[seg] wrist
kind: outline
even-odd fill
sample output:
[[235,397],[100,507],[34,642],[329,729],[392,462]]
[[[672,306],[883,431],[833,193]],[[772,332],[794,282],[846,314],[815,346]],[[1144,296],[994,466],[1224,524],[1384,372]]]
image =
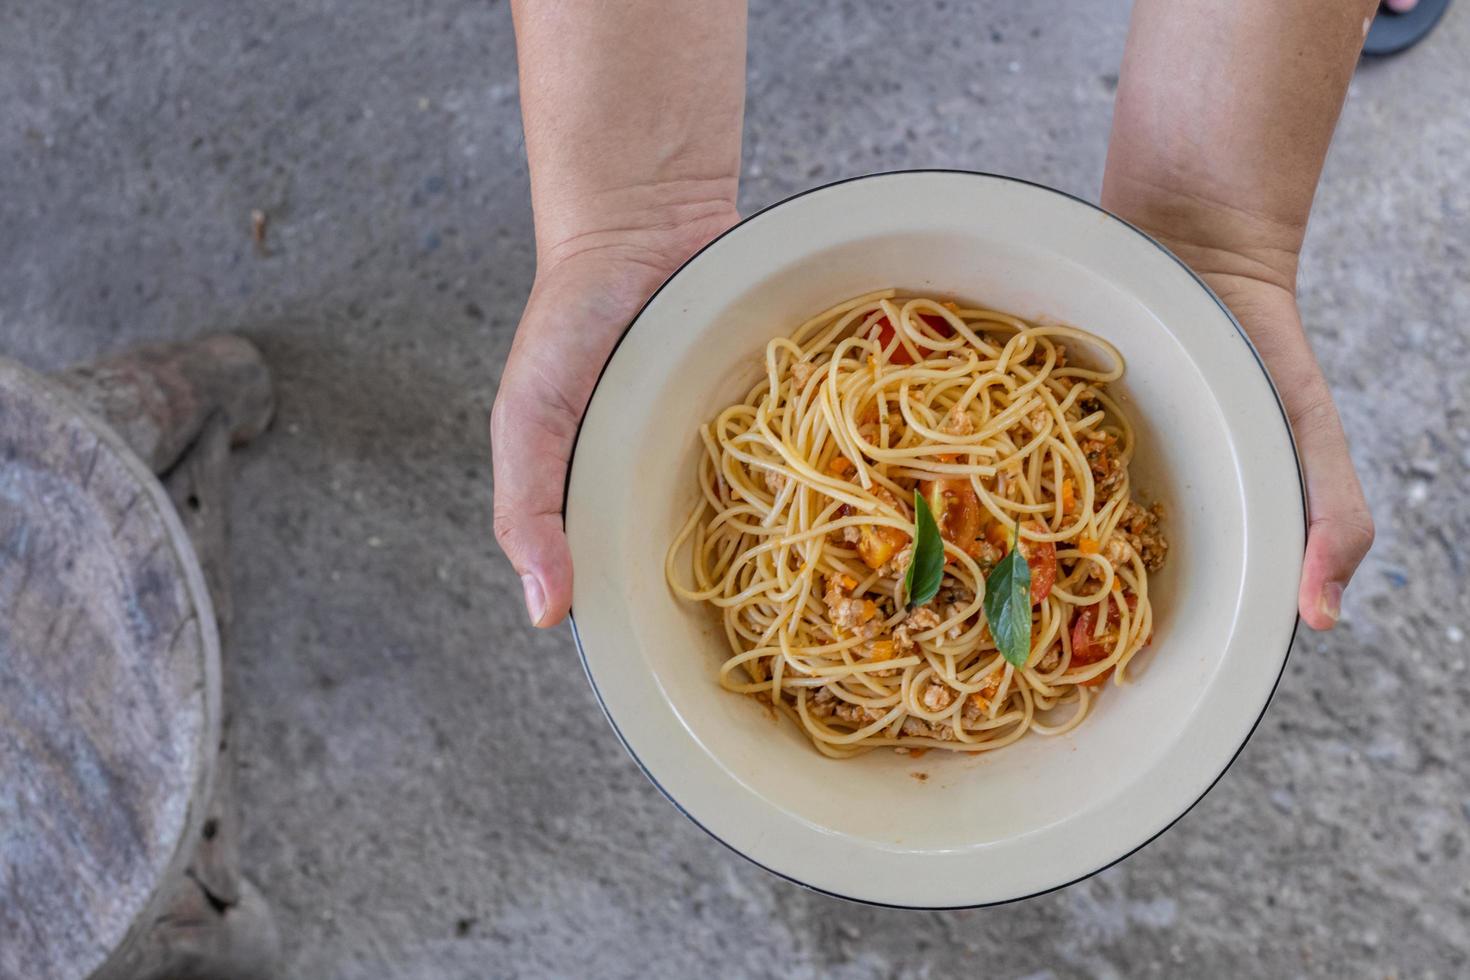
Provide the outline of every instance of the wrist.
[[1299,221],[1279,219],[1232,202],[1229,195],[1198,189],[1181,181],[1142,178],[1110,167],[1105,176],[1101,205],[1159,240],[1199,275],[1209,280],[1250,281],[1274,286],[1294,296],[1300,250],[1305,231],[1305,218]]
[[593,260],[643,268],[661,282],[699,249],[740,220],[735,204],[736,177],[708,180],[685,180],[652,182],[549,201],[541,194],[536,201],[536,239],[538,276],[549,274],[567,262]]

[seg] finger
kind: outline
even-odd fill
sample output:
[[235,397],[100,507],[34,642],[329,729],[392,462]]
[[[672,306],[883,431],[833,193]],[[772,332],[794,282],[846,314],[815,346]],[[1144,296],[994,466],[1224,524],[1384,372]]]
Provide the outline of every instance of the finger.
[[490,419],[494,478],[494,527],[496,538],[520,577],[528,612],[534,625],[547,628],[560,622],[570,609],[572,593],[572,561],[562,522],[563,485],[578,420],[564,406],[529,384],[513,358],[508,367]]
[[605,291],[595,274],[589,282],[572,270],[553,282],[537,282],[517,333],[492,413],[491,430],[494,477],[494,525],[496,537],[521,578],[528,613],[536,626],[552,627],[566,617],[572,603],[573,569],[562,517],[566,477],[579,422],[596,379],[623,322],[620,314],[610,314]]
[[1299,610],[1304,623],[1316,630],[1330,629],[1338,621],[1343,592],[1372,544],[1374,533],[1372,520],[1352,463],[1342,425],[1323,381],[1298,394],[1288,406],[1301,455],[1306,484],[1310,522],[1299,597]]
[[568,614],[572,603],[573,569],[562,517],[567,472],[579,422],[604,364],[631,316],[660,282],[658,271],[650,266],[589,252],[585,258],[563,260],[548,272],[540,270],[506,365],[491,420],[494,479],[494,526],[497,539],[521,577],[528,612],[536,626],[554,626]]
[[1384,5],[1392,11],[1396,13],[1405,13],[1413,9],[1418,4],[1419,0],[1385,0]]

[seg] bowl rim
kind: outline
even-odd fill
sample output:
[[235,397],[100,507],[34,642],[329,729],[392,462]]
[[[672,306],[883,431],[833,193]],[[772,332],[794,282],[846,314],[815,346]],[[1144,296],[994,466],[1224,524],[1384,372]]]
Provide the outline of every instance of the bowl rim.
[[[796,192],[749,214],[698,249],[665,278],[624,327],[601,367],[575,431],[564,484],[561,514],[565,528],[570,497],[572,474],[588,411],[620,347],[663,290],[708,249],[760,217],[791,202],[856,182],[920,174],[938,174],[982,178],[1021,185],[1070,200],[1111,220],[1158,249],[1188,275],[1221,311],[1249,350],[1274,397],[1292,452],[1300,497],[1303,532],[1310,528],[1307,496],[1298,443],[1279,390],[1256,346],[1230,309],[1194,270],[1154,236],[1104,207],[1067,191],[1024,178],[980,170],[936,167],[877,171],[838,179]],[[890,903],[844,894],[809,883],[768,865],[718,835],[688,811],[659,780],[636,753],[613,716],[595,680],[572,607],[568,618],[578,657],[599,707],[626,753],[659,793],[682,815],[712,839],[745,860],[780,879],[825,896],[872,907],[920,911],[954,911],[1002,906],[1050,894],[1086,880],[1133,856],[1170,830],[1203,800],[1232,768],[1262,722],[1284,676],[1302,619],[1298,611],[1288,636],[1279,671],[1258,713],[1228,761],[1196,797],[1155,832],[1108,862],[1059,884],[1024,894],[992,901],[944,905]]]

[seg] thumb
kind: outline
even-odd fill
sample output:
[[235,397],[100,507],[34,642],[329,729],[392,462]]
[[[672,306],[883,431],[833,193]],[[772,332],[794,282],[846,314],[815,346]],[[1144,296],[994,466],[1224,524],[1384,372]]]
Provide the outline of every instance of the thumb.
[[490,420],[494,482],[494,529],[498,541],[520,576],[530,617],[536,626],[547,627],[558,624],[571,609],[573,586],[572,558],[563,525],[562,512],[568,468],[581,417],[613,345],[638,305],[657,284],[634,278],[622,267],[599,260],[564,261],[546,273],[540,270],[510,352]]
[[1324,382],[1318,390],[1302,395],[1299,407],[1289,407],[1303,463],[1310,521],[1299,596],[1299,612],[1308,626],[1317,630],[1331,629],[1339,617],[1342,593],[1373,542],[1374,532],[1372,519],[1351,461],[1341,423]]
[[562,508],[566,474],[578,418],[561,402],[533,389],[522,377],[526,372],[514,357],[508,366],[490,419],[494,481],[494,534],[520,577],[528,613],[536,627],[555,626],[568,614],[572,595],[572,560],[563,527]]

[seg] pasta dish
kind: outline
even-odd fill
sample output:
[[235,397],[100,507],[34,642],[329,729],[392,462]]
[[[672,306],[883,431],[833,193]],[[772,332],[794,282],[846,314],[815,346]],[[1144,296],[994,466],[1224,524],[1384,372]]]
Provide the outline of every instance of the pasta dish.
[[793,719],[821,752],[838,758],[885,746],[908,754],[933,749],[978,752],[1003,748],[1029,733],[1060,734],[1082,723],[1106,682],[1123,683],[1130,663],[1152,636],[1148,574],[1161,568],[1169,546],[1159,531],[1160,507],[1145,508],[1134,497],[1128,469],[1135,447],[1134,430],[1106,388],[1124,373],[1123,356],[1107,341],[1071,326],[1026,321],[1006,313],[885,290],[842,302],[768,343],[761,381],[700,429],[699,500],[668,551],[665,574],[675,595],[718,609],[730,650],[718,674],[723,688],[760,699]]

